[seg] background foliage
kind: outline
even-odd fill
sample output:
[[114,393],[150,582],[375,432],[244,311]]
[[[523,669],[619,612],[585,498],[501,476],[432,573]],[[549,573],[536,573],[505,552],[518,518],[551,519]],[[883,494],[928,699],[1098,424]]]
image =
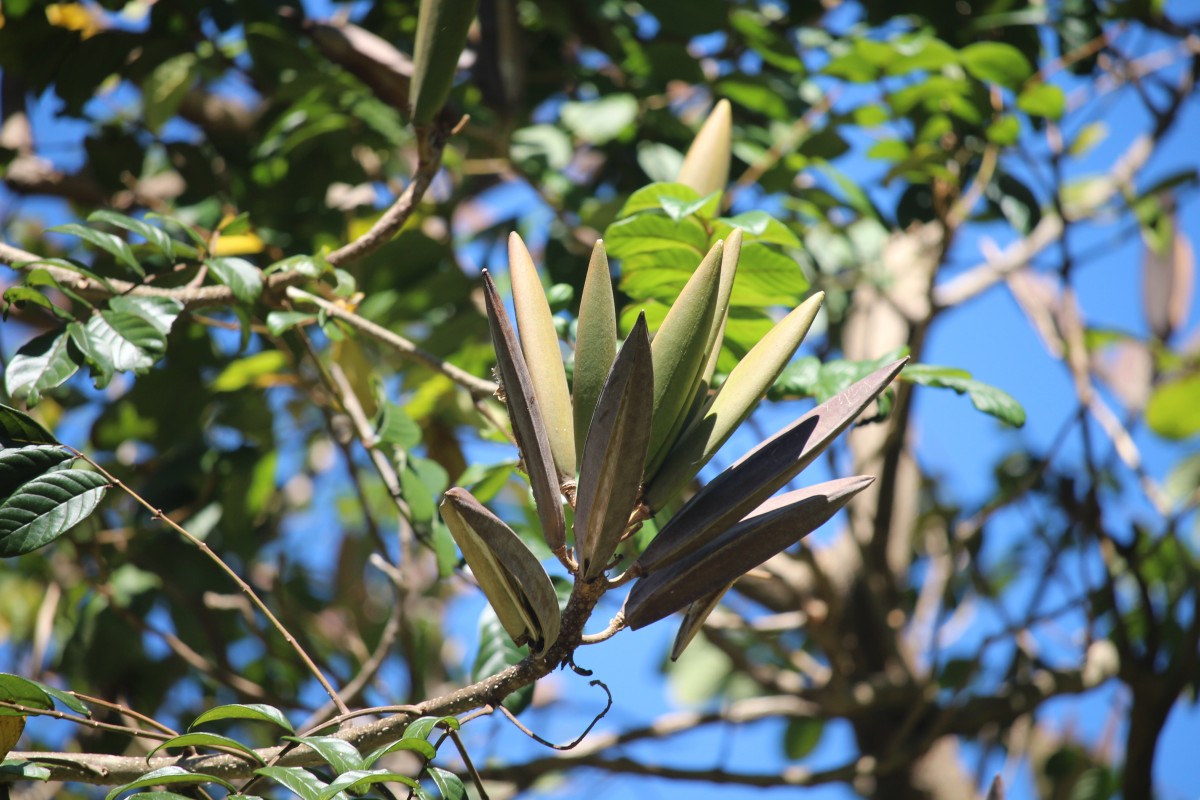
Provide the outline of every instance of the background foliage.
[[[458,559],[434,506],[448,485],[465,485],[536,542],[536,515],[479,393],[332,318],[349,309],[481,380],[494,364],[476,273],[503,264],[507,232],[518,227],[534,250],[568,339],[592,242],[603,234],[618,268],[623,328],[645,307],[653,323],[709,243],[701,197],[634,194],[651,182],[673,180],[698,125],[719,97],[733,103],[734,160],[727,212],[749,230],[721,370],[728,370],[779,313],[818,288],[827,294],[820,334],[770,391],[776,401],[825,396],[902,351],[921,362],[943,328],[963,339],[954,368],[915,364],[883,413],[830,458],[830,472],[877,475],[837,530],[742,581],[685,659],[663,670],[693,711],[608,725],[562,758],[487,740],[521,735],[498,720],[464,727],[493,757],[479,767],[492,787],[575,794],[599,773],[727,785],[834,785],[838,796],[962,798],[986,791],[996,773],[1025,797],[1152,797],[1157,747],[1172,710],[1195,700],[1200,619],[1195,539],[1200,391],[1192,309],[1195,158],[1173,155],[1195,122],[1200,30],[1186,2],[1065,2],[883,3],[482,0],[443,127],[471,118],[447,140],[440,169],[398,235],[361,259],[342,255],[422,173],[418,141],[405,116],[415,3],[167,2],[9,3],[0,25],[4,264],[6,393],[218,553],[259,592],[353,705],[419,703],[512,663],[486,614],[474,645],[479,593],[452,570]],[[124,495],[111,491],[98,514],[48,549],[6,561],[0,572],[0,667],[115,703],[178,727],[220,703],[273,704],[295,721],[331,712],[310,673],[213,562]],[[958,441],[920,411],[934,386],[966,393],[979,410],[1019,423],[1020,407],[964,370],[985,374],[1029,407],[1029,433],[987,426]],[[23,749],[145,754],[151,747],[111,729],[31,722]],[[577,681],[555,680],[523,717],[569,741],[596,711]],[[397,474],[401,514],[321,372],[337,367],[353,389]],[[773,742],[759,754],[703,761],[675,757],[671,737],[721,725]],[[420,544],[417,583],[394,580],[405,530]],[[289,302],[285,288],[303,283],[324,293],[334,311]],[[1037,340],[1050,356],[1042,386],[1017,347]],[[229,731],[255,747],[276,742],[277,730],[240,723]],[[667,647],[640,634],[586,649],[593,651]],[[462,759],[447,747],[438,763],[465,775]],[[765,435],[780,424],[769,410],[751,421]],[[1061,720],[1076,714],[1103,722],[1074,731]],[[442,789],[446,774],[426,770],[423,791]]]

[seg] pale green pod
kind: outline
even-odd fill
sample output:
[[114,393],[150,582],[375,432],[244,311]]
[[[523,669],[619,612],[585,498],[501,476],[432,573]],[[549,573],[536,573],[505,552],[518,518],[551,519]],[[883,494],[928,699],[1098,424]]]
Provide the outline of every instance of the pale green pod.
[[628,595],[624,609],[624,619],[631,629],[641,628],[710,595],[713,587],[726,586],[824,524],[851,499],[875,481],[869,475],[833,480],[791,493],[757,510],[703,546],[693,548],[661,569],[639,579]]
[[775,493],[813,461],[891,382],[907,362],[906,358],[885,365],[810,411],[753,449],[697,492],[661,529],[639,557],[638,564],[646,574],[667,567],[718,537]]
[[615,361],[600,395],[583,450],[575,518],[575,539],[581,554],[581,564],[585,580],[591,580],[602,574],[619,545],[633,511],[637,507],[642,475],[636,465],[644,464],[651,430],[652,398],[646,388],[653,384],[651,352],[645,315],[641,314]]
[[597,401],[615,359],[617,330],[615,303],[610,271],[603,240],[598,240],[593,249],[582,293],[577,327],[572,400],[577,461],[582,459],[583,450]]
[[648,483],[646,500],[651,508],[658,508],[677,494],[711,459],[732,434],[751,414],[759,401],[789,362],[806,335],[823,301],[824,293],[819,292],[792,311],[759,341],[731,372],[721,389],[702,416],[686,429],[667,456],[658,474]]
[[694,139],[686,154],[676,181],[690,187],[702,196],[725,189],[729,179],[732,148],[732,115],[729,100],[721,99],[716,104]]
[[508,248],[515,315],[523,354],[540,408],[560,486],[574,481],[576,458],[571,403],[559,341],[545,292],[535,265],[521,237],[514,232],[509,235]]
[[563,553],[565,546],[565,521],[562,505],[561,483],[556,476],[553,459],[542,413],[525,360],[501,298],[489,273],[483,270],[485,300],[491,334],[497,358],[497,370],[525,471],[529,478],[544,536],[552,552]]
[[442,516],[467,563],[502,625],[516,644],[530,643],[534,654],[542,653],[556,640],[560,624],[560,612],[553,584],[533,554],[513,531],[465,489],[454,487],[446,493],[440,506]]
[[415,126],[427,126],[444,104],[452,86],[459,59],[465,45],[469,28],[475,14],[477,0],[421,0],[419,8],[410,96],[413,108],[412,121]]
[[704,366],[707,342],[716,307],[723,242],[719,240],[710,250],[687,283],[670,309],[652,342],[654,381],[654,417],[646,473],[651,474],[681,428],[683,419],[690,407],[693,389]]

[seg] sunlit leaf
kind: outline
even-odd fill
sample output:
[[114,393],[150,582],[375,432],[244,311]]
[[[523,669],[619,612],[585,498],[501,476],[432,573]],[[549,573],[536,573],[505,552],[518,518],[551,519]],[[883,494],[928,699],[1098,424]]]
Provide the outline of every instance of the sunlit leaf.
[[41,475],[21,486],[18,492],[0,504],[0,557],[10,557],[31,552],[48,544],[86,518],[94,511],[110,485],[107,478],[95,472],[80,470],[62,470]]

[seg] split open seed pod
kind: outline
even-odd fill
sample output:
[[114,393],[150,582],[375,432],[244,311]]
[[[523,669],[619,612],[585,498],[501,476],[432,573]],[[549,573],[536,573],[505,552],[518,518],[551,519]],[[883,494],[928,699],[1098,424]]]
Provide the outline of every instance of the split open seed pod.
[[467,563],[505,630],[517,645],[530,644],[533,654],[541,654],[557,640],[560,623],[560,612],[556,593],[548,576],[536,558],[515,532],[463,488],[455,487],[446,492],[441,505],[442,516]]
[[637,561],[645,574],[670,565],[713,540],[775,493],[807,466],[886,388],[908,360],[902,359],[883,367],[812,410],[752,450],[706,485],[667,522]]
[[485,299],[493,344],[497,358],[497,366],[514,432],[531,485],[544,536],[552,552],[559,553],[565,549],[565,520],[562,507],[561,490],[543,417],[528,369],[509,319],[491,276],[484,270],[483,275]]
[[830,481],[790,493],[754,512],[707,543],[692,550],[677,560],[637,581],[628,596],[624,611],[625,622],[633,629],[641,628],[710,595],[713,587],[727,586],[739,577],[783,550],[825,523],[855,495],[874,482],[868,475]]
[[602,574],[621,541],[632,511],[637,506],[641,483],[641,466],[645,461],[651,430],[652,397],[647,389],[654,384],[650,344],[645,317],[641,314],[615,361],[598,400],[584,447],[580,472],[575,519],[575,540],[581,546],[583,577],[589,581]]

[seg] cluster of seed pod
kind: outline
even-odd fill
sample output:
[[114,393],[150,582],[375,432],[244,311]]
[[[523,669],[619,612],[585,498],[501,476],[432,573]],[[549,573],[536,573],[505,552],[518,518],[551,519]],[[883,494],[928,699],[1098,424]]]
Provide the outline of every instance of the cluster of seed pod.
[[[504,395],[547,545],[580,581],[603,581],[621,542],[686,488],[752,410],[791,359],[818,311],[823,295],[818,293],[785,316],[735,367],[718,390],[711,389],[742,241],[738,230],[715,244],[698,266],[652,338],[642,314],[619,349],[612,283],[602,241],[595,245],[582,293],[575,346],[575,366],[570,390],[550,307],[532,258],[518,235],[510,235],[509,256],[517,329],[513,327],[490,274],[483,275],[486,304]],[[863,476],[835,480],[774,497],[877,397],[901,370],[903,360],[877,370],[768,439],[699,490],[664,525],[630,569],[636,578],[623,610],[625,624],[635,629],[687,609],[672,657],[677,657],[734,580],[822,525],[874,479]],[[514,532],[466,491],[455,487],[442,502],[443,517],[507,632],[539,654],[556,641],[560,612],[548,575]],[[574,523],[569,542],[563,503],[574,507]]]

